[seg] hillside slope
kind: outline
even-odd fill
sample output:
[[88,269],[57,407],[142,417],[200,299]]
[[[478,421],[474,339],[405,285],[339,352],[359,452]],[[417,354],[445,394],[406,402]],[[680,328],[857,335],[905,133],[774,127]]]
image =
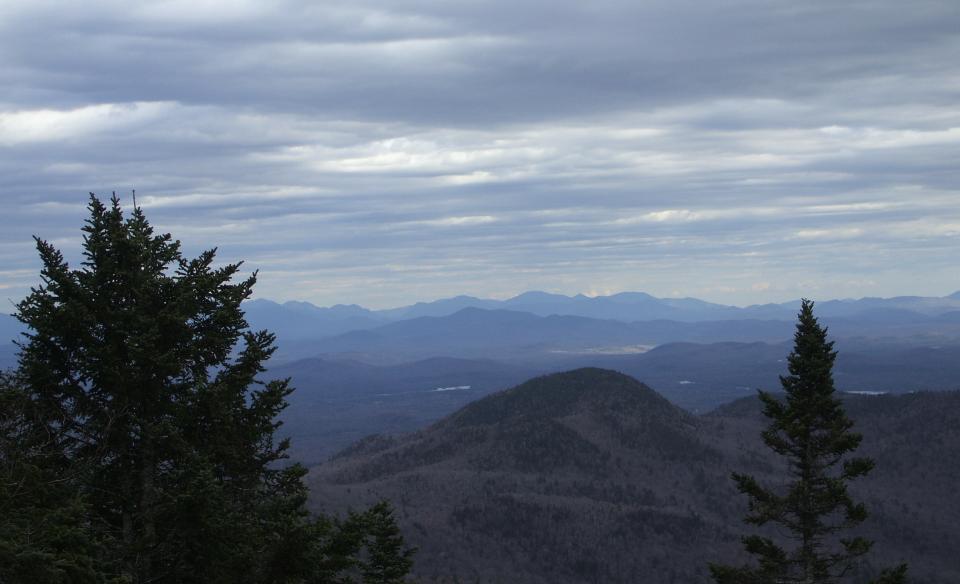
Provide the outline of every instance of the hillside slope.
[[[421,432],[405,436],[371,438],[357,444],[311,473],[312,504],[316,509],[341,510],[383,497],[393,500],[410,541],[421,547],[416,576],[426,582],[624,582],[677,583],[707,582],[707,561],[738,559],[745,501],[734,492],[728,473],[745,470],[767,481],[780,479],[784,468],[761,447],[758,434],[763,424],[755,398],[739,401],[709,416],[695,417],[680,410],[634,379],[612,371],[588,368],[541,377],[472,403]],[[877,458],[878,470],[855,488],[875,513],[866,531],[878,539],[876,558],[910,560],[915,582],[957,582],[960,574],[952,551],[960,545],[960,503],[952,492],[960,476],[960,433],[953,422],[960,413],[960,393],[941,393],[872,398],[850,397],[850,411],[865,435],[864,452]]]

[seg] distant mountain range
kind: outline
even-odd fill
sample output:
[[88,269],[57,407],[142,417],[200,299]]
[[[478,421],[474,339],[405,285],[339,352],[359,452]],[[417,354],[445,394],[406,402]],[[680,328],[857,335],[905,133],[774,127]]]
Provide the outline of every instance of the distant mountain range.
[[[671,320],[685,322],[716,320],[766,319],[794,319],[800,304],[799,299],[790,302],[739,307],[712,303],[693,298],[658,298],[642,292],[625,292],[607,296],[590,297],[583,295],[568,296],[536,291],[531,291],[503,301],[462,296],[371,313],[393,319],[405,319],[423,316],[445,316],[466,308],[500,309],[527,312],[543,316],[562,315],[625,321]],[[929,297],[907,296],[888,298],[866,298],[822,301],[818,303],[818,314],[823,316],[848,317],[875,310],[900,310],[929,315],[937,315],[951,311],[960,311],[960,292],[944,297]]]
[[293,301],[280,304],[267,300],[252,300],[243,304],[247,319],[253,329],[267,329],[278,334],[285,342],[306,339],[317,339],[350,331],[371,328],[390,322],[391,319],[355,305],[338,305],[330,307],[318,307],[306,302]]
[[[528,312],[466,308],[453,314],[439,317],[419,317],[287,347],[292,351],[316,355],[320,354],[353,356],[362,360],[386,356],[401,360],[416,360],[439,355],[469,358],[487,358],[531,361],[551,361],[572,354],[625,354],[642,352],[650,347],[675,342],[715,343],[720,342],[785,342],[793,336],[794,324],[791,320],[759,320],[755,319],[691,322],[660,320],[627,322],[566,315],[538,316]],[[900,342],[925,345],[960,341],[960,319],[952,319],[952,312],[942,316],[930,316],[909,311],[866,310],[853,317],[826,316],[821,318],[830,328],[834,338],[896,339]]]
[[[364,319],[370,324],[428,316],[446,316],[467,308],[522,311],[543,316],[566,315],[603,319],[634,321],[663,319],[690,322],[709,320],[748,319],[793,319],[799,306],[799,299],[793,301],[740,307],[718,304],[692,298],[658,298],[643,292],[625,292],[607,296],[563,295],[537,291],[530,291],[505,300],[485,299],[464,295],[391,309],[371,310],[355,305],[340,305],[324,308],[297,301],[280,304],[267,300],[254,300],[247,303],[248,310],[282,310],[323,320],[355,319],[359,322]],[[827,316],[854,316],[865,311],[876,310],[902,310],[929,315],[937,315],[952,311],[960,311],[960,291],[944,297],[903,296],[890,298],[867,297],[858,299],[825,300],[818,302],[819,315]]]
[[[550,344],[559,349],[607,347],[618,344],[658,344],[681,341],[699,342],[783,340],[787,338],[800,301],[742,307],[727,306],[690,298],[657,298],[639,291],[596,297],[559,295],[542,292],[528,292],[503,301],[462,296],[387,310],[370,310],[353,304],[320,308],[305,302],[274,303],[268,300],[254,300],[244,304],[251,327],[276,331],[287,358],[300,358],[322,353],[382,353],[396,339],[416,340],[424,350],[412,355],[396,356],[408,359],[423,358],[429,343],[446,345],[448,330],[463,325],[478,327],[468,338],[454,339],[454,346],[466,347],[481,342],[483,335],[495,335],[498,326],[512,335],[523,328],[523,334],[510,340],[512,347]],[[931,342],[946,338],[960,338],[960,292],[941,298],[911,296],[819,301],[816,312],[844,336],[919,338]],[[625,323],[646,323],[642,326],[624,327]],[[468,349],[459,356],[475,356]]]
[[[752,529],[742,522],[747,503],[735,490],[729,476],[732,471],[749,472],[767,484],[782,482],[784,469],[759,442],[763,423],[755,397],[735,402],[708,416],[693,416],[669,403],[648,387],[620,373],[601,369],[580,369],[534,379],[468,405],[423,430],[403,436],[375,436],[356,443],[329,462],[312,470],[309,479],[313,508],[340,512],[383,498],[392,500],[408,541],[420,547],[414,574],[420,582],[628,583],[643,582],[696,584],[710,582],[706,563],[745,561],[739,537]],[[878,541],[857,579],[865,582],[877,565],[909,561],[912,583],[945,584],[960,581],[956,552],[960,547],[960,500],[954,492],[960,476],[960,392],[897,396],[848,396],[847,408],[865,438],[860,454],[875,457],[877,469],[854,486],[855,496],[864,500],[872,516],[859,532]]]

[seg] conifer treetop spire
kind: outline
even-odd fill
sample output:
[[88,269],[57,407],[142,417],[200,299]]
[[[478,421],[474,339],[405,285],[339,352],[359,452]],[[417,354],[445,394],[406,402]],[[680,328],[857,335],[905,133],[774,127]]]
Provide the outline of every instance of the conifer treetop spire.
[[[783,548],[786,540],[754,535],[742,538],[746,551],[758,558],[758,567],[711,565],[711,572],[717,584],[833,584],[850,581],[855,576],[861,560],[871,549],[872,542],[860,536],[846,537],[845,533],[861,524],[868,517],[865,505],[854,501],[848,491],[848,483],[869,473],[874,466],[872,459],[848,456],[859,447],[863,437],[852,430],[854,423],[847,415],[835,390],[832,371],[837,354],[827,336],[827,328],[820,325],[813,312],[814,302],[804,299],[797,319],[793,349],[788,358],[788,375],[779,377],[786,397],[783,402],[768,392],[759,392],[764,414],[771,422],[761,435],[764,443],[773,451],[787,460],[791,480],[783,493],[761,485],[753,476],[733,473],[738,490],[749,497],[749,512],[744,521],[759,527],[772,524],[785,528],[797,545],[791,549]],[[894,569],[883,571],[873,582],[877,584],[900,584],[905,582],[906,567],[902,565]]]

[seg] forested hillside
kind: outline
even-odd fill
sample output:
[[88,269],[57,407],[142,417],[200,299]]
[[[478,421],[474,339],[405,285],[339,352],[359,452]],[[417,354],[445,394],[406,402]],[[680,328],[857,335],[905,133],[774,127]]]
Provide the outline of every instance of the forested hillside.
[[[649,582],[708,582],[707,562],[743,558],[739,540],[745,506],[729,478],[732,468],[777,482],[785,468],[762,447],[759,436],[764,424],[756,398],[743,399],[702,417],[686,414],[637,381],[609,370],[584,369],[538,378],[469,405],[419,433],[397,437],[369,438],[310,472],[311,501],[314,509],[337,510],[386,497],[396,502],[400,521],[411,542],[422,547],[415,574],[425,582],[479,581],[528,582],[635,582],[639,573]],[[960,578],[954,552],[960,545],[960,501],[953,490],[960,479],[960,392],[885,396],[847,396],[844,401],[864,438],[862,453],[876,459],[877,469],[853,489],[874,513],[862,531],[877,540],[873,562],[910,561],[912,582],[948,584]]]

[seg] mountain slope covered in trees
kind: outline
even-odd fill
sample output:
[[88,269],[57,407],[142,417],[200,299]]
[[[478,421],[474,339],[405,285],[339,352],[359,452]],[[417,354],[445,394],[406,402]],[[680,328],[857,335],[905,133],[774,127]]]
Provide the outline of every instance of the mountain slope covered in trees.
[[[649,582],[708,582],[707,562],[743,559],[739,538],[745,506],[728,477],[733,468],[775,482],[785,470],[762,446],[759,436],[764,424],[756,398],[739,400],[707,416],[693,416],[670,404],[649,388],[627,376],[607,370],[583,369],[541,377],[475,402],[422,431],[400,437],[372,437],[358,443],[328,463],[313,469],[309,478],[313,507],[334,511],[389,496],[397,504],[397,516],[411,542],[422,547],[415,574],[424,581],[599,582],[635,582],[639,573]],[[960,478],[960,432],[953,421],[960,415],[960,392],[887,396],[846,396],[846,405],[864,439],[861,453],[876,459],[877,469],[853,491],[875,514],[865,523],[863,533],[877,540],[875,558],[910,561],[912,582],[947,584],[960,578],[954,552],[960,545],[960,503],[953,491]]]

